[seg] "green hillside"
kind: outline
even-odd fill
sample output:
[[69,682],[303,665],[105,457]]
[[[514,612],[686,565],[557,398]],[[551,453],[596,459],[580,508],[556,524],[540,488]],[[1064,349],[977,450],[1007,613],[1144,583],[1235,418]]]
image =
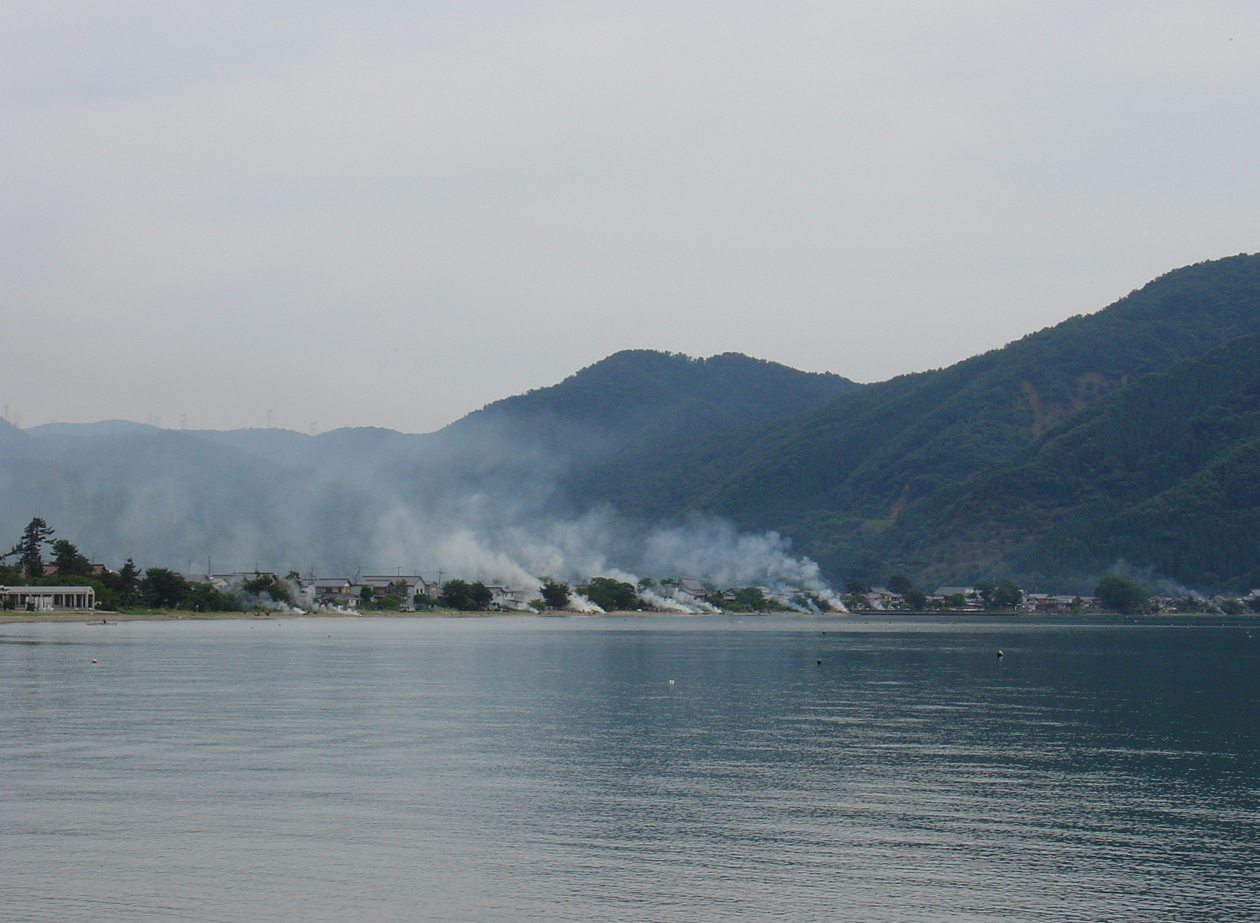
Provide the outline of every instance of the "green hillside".
[[1244,472],[1260,430],[1260,338],[1250,335],[1141,379],[1043,437],[1011,463],[911,509],[872,548],[873,555],[926,576],[945,578],[1000,572],[1045,585],[1058,581],[1085,580],[1118,560],[1194,585],[1217,586],[1260,570],[1260,545],[1226,536],[1220,524],[1260,513],[1255,503],[1246,509],[1244,484],[1214,492],[1230,472]]
[[559,451],[598,444],[600,455],[636,444],[653,445],[676,439],[687,440],[744,425],[770,422],[814,409],[862,386],[835,374],[802,372],[780,364],[733,353],[704,358],[647,350],[624,350],[583,369],[556,385],[497,401],[449,425],[441,435],[460,438],[483,434],[504,435],[545,442]]
[[[923,574],[961,577],[1005,559],[1002,551],[966,549],[956,537],[939,536],[935,547],[914,534],[932,511],[944,509],[962,487],[999,469],[1066,426],[1085,410],[1123,392],[1141,377],[1204,354],[1240,336],[1260,333],[1260,256],[1242,255],[1172,271],[1096,314],[1077,317],[946,369],[906,376],[857,390],[818,409],[780,422],[671,445],[664,451],[628,451],[573,478],[572,489],[583,498],[614,497],[622,510],[651,519],[701,510],[727,516],[743,527],[776,529],[792,537],[801,550],[815,557],[834,578],[857,572],[875,578],[890,562],[887,553],[910,554]],[[1019,521],[1005,539],[986,537],[987,545],[1014,549],[1059,520],[1061,513],[1035,506],[1032,525]]]

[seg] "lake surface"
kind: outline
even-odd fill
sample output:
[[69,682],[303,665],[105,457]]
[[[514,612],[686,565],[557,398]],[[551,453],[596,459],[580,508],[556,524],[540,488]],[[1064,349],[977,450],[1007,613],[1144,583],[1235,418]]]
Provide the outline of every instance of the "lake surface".
[[1154,921],[1260,920],[1260,622],[1252,618],[1037,621],[1009,618],[519,618],[375,619],[0,625],[0,921],[619,921]]

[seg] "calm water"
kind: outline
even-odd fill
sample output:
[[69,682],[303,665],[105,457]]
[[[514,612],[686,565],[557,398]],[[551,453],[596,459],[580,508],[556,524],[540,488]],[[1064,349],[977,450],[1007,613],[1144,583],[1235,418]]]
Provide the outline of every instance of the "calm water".
[[333,921],[1081,920],[1102,921],[1260,920],[1260,622],[1253,619],[1108,621],[777,619],[642,619],[318,620],[0,626],[0,920]]

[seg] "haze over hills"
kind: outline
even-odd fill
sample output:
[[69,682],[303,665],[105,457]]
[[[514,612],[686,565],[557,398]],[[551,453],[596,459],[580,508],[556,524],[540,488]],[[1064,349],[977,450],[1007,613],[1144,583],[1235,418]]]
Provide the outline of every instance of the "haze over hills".
[[[797,414],[860,387],[836,375],[807,373],[732,353],[701,360],[650,351],[632,351],[616,354],[552,387],[492,404],[433,434],[405,434],[374,428],[338,430],[314,436],[276,429],[222,432],[161,430],[136,424],[52,424],[22,432],[6,424],[0,434],[0,525],[14,533],[35,514],[110,564],[128,553],[143,563],[186,569],[261,567],[347,572],[401,568],[470,575],[489,571],[506,577],[528,572],[582,577],[604,567],[642,565],[651,527],[621,521],[604,503],[577,509],[557,488],[558,478],[571,469],[614,456],[628,445],[654,445]],[[794,567],[773,539],[764,545],[765,560],[736,563],[725,546],[737,539],[723,527],[704,524],[691,552],[704,548],[710,562],[693,568]]]
[[826,577],[880,580],[899,570],[926,586],[1008,575],[1042,588],[1084,588],[1117,562],[1198,588],[1260,586],[1260,553],[1248,538],[1260,521],[1254,486],[1260,435],[1260,256],[1241,255],[1172,271],[1095,314],[1079,316],[953,366],[867,386],[732,354],[701,360],[644,350],[618,353],[553,386],[496,402],[435,433],[415,435],[377,429],[340,430],[315,436],[276,430],[183,433],[119,424],[0,429],[0,525],[14,535],[31,515],[41,515],[87,550],[182,568],[191,560],[339,570],[395,567],[583,576],[613,567],[649,573],[800,579],[804,571],[775,532],[820,563]]

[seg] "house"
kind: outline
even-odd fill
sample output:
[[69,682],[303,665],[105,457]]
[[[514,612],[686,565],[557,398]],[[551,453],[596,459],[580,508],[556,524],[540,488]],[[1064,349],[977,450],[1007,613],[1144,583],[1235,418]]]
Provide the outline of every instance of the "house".
[[699,581],[689,578],[682,578],[678,581],[677,592],[681,595],[689,597],[696,601],[702,601],[707,599],[709,593]]
[[420,575],[363,575],[353,589],[356,596],[362,592],[362,587],[366,586],[371,588],[374,600],[379,603],[386,595],[394,594],[400,597],[400,611],[415,611],[414,599],[416,595],[436,596],[441,591],[433,584],[434,590],[430,591],[430,585]]
[[5,610],[35,612],[89,610],[94,609],[96,604],[94,588],[87,586],[22,586],[18,587],[0,587],[0,604]]
[[1037,612],[1063,612],[1079,610],[1083,605],[1081,597],[1072,595],[1034,594],[1030,593],[1025,595],[1025,602],[1028,607]]
[[937,588],[931,596],[931,600],[942,602],[952,596],[962,595],[966,608],[982,608],[982,600],[979,593],[974,587],[966,586],[942,586]]
[[303,590],[310,593],[315,606],[326,608],[352,608],[358,606],[359,598],[354,594],[351,581],[346,578],[312,578],[304,583]]
[[[87,576],[98,576],[108,571],[104,565],[96,563],[89,563]],[[44,563],[42,572],[43,576],[53,576],[59,573],[58,566],[54,563]]]
[[528,602],[530,598],[535,598],[538,594],[526,588],[495,584],[486,584],[492,595],[490,607],[515,611],[522,611],[530,609]]
[[885,587],[874,587],[864,596],[869,608],[876,610],[892,610],[901,609],[904,604],[904,597],[900,594],[894,593]]
[[262,580],[262,585],[281,583],[281,577],[271,572],[254,571],[256,572],[235,572],[228,574],[221,574],[211,575],[208,580],[210,585],[221,592],[233,594],[242,593],[244,583]]

